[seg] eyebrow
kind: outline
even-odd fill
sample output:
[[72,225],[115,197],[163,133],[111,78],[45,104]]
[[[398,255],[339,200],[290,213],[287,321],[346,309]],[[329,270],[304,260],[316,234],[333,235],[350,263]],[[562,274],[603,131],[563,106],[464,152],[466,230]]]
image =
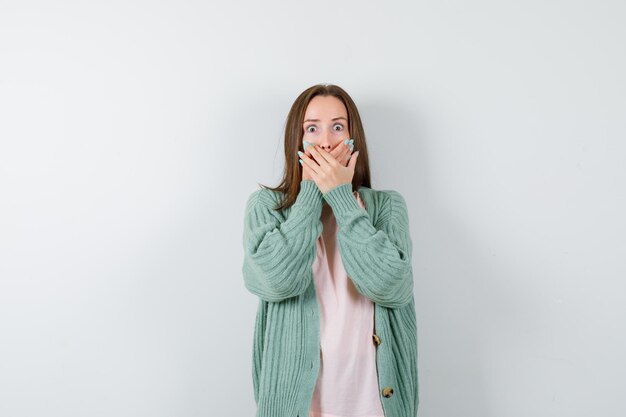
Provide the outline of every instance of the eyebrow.
[[[321,121],[318,119],[305,119],[303,123],[309,122],[310,121],[317,122]],[[339,119],[343,119],[347,121],[348,120],[344,117],[335,117],[337,118],[333,118],[332,121],[339,120]]]

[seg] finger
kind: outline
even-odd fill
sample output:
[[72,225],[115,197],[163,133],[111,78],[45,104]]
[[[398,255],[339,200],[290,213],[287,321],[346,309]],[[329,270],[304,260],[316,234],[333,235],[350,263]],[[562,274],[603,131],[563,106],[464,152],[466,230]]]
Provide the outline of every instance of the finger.
[[305,179],[312,179],[312,173],[311,168],[309,168],[306,164],[302,163],[302,178]]
[[310,170],[316,173],[318,172],[317,169],[319,169],[319,165],[305,153],[299,158],[304,161],[303,162],[303,167],[306,165]]
[[349,144],[345,144],[341,141],[335,148],[337,151],[335,155],[335,159],[343,166],[347,166],[348,158],[349,152],[350,154],[350,148]]
[[329,151],[330,153],[336,160],[341,161],[341,159],[343,155],[343,142],[340,142],[336,145],[335,145],[333,149]]
[[[306,175],[308,179],[312,179],[313,180],[317,183],[319,180],[319,174],[310,166],[305,163],[307,162],[302,162],[302,173],[303,177]],[[312,164],[314,164],[319,167],[319,166],[315,164],[316,163],[309,159],[310,160]],[[304,158],[300,158],[303,160],[304,161]]]
[[343,166],[346,166],[347,168],[352,153],[350,152],[351,153],[347,153],[343,162]]
[[315,158],[315,157],[311,151],[314,147],[316,145],[312,144],[309,144],[306,148],[305,153],[310,159],[316,162],[317,162]]
[[341,154],[341,161],[343,166],[346,166],[346,164],[348,161],[348,155],[351,153],[350,146],[344,144],[343,146],[344,148]]
[[348,166],[354,173],[354,167],[355,169],[356,162],[359,152],[360,151],[356,151],[351,155]]
[[313,155],[318,163],[322,166],[324,161],[327,164],[331,165],[337,163],[336,159],[327,151],[322,148],[318,148],[317,146],[313,146],[312,150],[311,150]]
[[309,143],[307,146],[305,143],[304,148],[304,152],[310,157],[311,157],[310,148],[314,145]]
[[321,166],[325,164],[325,159],[322,158],[318,150],[317,145],[311,145],[306,149],[309,150],[311,155],[310,158],[313,161],[318,165]]

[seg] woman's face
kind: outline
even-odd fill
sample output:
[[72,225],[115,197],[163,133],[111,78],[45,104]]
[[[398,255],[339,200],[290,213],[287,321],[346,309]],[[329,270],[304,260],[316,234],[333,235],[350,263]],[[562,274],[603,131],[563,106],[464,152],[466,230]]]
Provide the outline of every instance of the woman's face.
[[329,151],[333,149],[336,145],[351,137],[348,128],[348,120],[347,111],[342,101],[333,96],[323,96],[317,95],[309,103],[306,110],[303,125],[303,141],[318,145]]

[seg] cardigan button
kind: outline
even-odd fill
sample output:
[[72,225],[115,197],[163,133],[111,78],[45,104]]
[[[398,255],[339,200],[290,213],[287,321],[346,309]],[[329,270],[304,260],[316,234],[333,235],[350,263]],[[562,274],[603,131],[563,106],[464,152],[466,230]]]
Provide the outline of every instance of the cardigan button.
[[376,334],[374,334],[373,337],[373,341],[375,345],[379,346],[382,342],[381,338]]
[[393,394],[393,389],[390,387],[385,387],[382,392],[384,397],[388,398],[392,396]]

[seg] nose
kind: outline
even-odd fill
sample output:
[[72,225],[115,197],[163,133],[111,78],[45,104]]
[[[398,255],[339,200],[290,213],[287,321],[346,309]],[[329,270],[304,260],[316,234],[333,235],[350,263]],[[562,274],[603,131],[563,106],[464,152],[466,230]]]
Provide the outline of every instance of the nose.
[[322,135],[319,145],[321,147],[326,150],[330,150],[332,146],[331,137],[330,138],[331,135],[327,132],[326,134]]

